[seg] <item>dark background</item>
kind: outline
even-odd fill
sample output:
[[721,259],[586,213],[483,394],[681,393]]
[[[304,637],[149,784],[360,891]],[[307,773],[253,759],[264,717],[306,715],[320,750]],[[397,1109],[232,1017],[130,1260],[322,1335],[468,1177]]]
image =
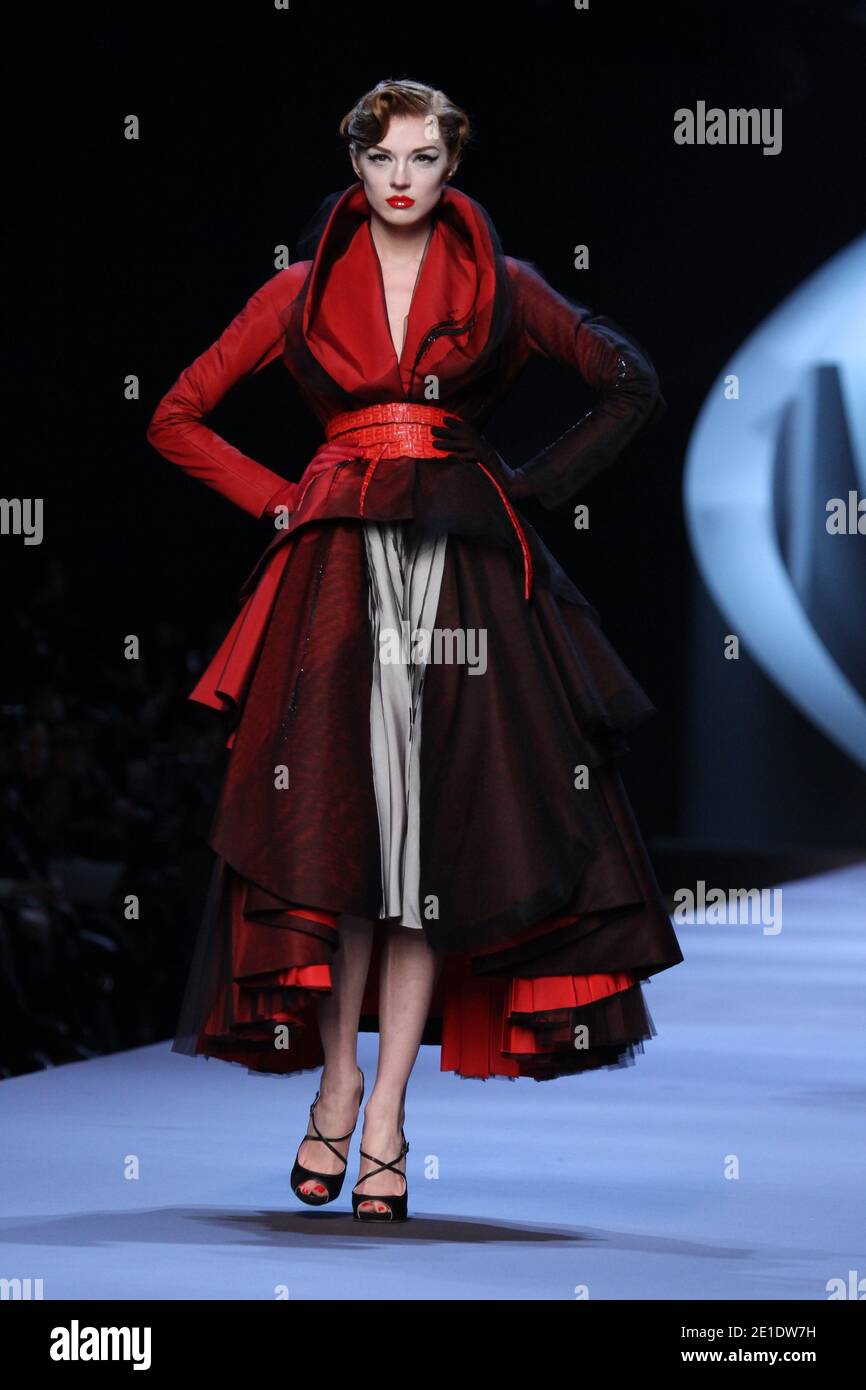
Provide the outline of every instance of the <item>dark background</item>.
[[[864,3],[593,5],[587,14],[566,3],[363,7],[293,2],[288,12],[251,4],[46,16],[11,50],[25,77],[13,115],[8,174],[15,187],[6,280],[17,323],[9,371],[15,447],[6,461],[4,495],[45,498],[44,544],[3,537],[4,624],[2,941],[5,1036],[0,1042],[0,1075],[166,1036],[171,1033],[210,858],[205,839],[225,757],[219,717],[185,701],[196,675],[237,612],[237,591],[267,539],[256,521],[158,456],[144,438],[157,399],[274,271],[274,246],[293,243],[324,197],[355,180],[337,125],[359,96],[384,77],[409,77],[441,87],[470,114],[474,135],[454,182],[488,209],[507,254],[532,261],[560,292],[617,320],[649,350],[669,409],[660,431],[625,454],[587,490],[592,530],[575,533],[567,505],[555,514],[528,503],[527,515],[600,614],[607,634],[654,702],[659,715],[637,733],[623,772],[665,891],[696,865],[716,884],[735,874],[754,886],[862,855],[866,834],[865,777],[772,688],[748,656],[712,711],[695,710],[689,673],[697,630],[715,642],[727,628],[698,579],[687,542],[680,491],[686,444],[706,391],[730,354],[788,292],[863,231]],[[239,447],[284,476],[298,478],[321,438],[279,362],[226,398],[208,422]],[[554,366],[533,363],[489,435],[516,467],[577,418],[575,380]],[[759,147],[677,147],[673,111],[703,99],[710,107],[783,107],[783,153],[765,157]],[[717,732],[737,726],[739,700],[757,689],[763,716],[785,731],[786,759],[772,790],[750,788],[750,744],[762,736],[751,719],[733,765],[713,762]],[[140,921],[122,919],[126,892],[149,904]],[[692,813],[696,773],[707,787],[699,828]],[[142,661],[123,661],[125,635],[142,637]],[[572,247],[588,243],[592,268],[574,271]],[[140,400],[122,399],[126,375],[140,378]],[[127,114],[141,118],[140,140],[123,139]]]

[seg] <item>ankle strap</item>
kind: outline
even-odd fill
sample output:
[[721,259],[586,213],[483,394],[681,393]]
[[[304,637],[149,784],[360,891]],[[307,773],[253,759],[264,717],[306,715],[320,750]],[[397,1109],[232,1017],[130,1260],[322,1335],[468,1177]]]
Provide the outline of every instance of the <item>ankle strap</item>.
[[395,1171],[397,1175],[405,1179],[406,1175],[397,1171],[395,1165],[409,1152],[409,1145],[404,1136],[400,1153],[391,1162],[384,1162],[360,1148],[359,1152],[361,1156],[379,1165],[359,1179],[356,1185],[379,1173],[388,1169]]

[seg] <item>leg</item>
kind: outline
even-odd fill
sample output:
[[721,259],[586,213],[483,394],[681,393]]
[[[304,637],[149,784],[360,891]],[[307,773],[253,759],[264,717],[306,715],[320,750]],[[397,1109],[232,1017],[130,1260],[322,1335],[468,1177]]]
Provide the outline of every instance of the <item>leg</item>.
[[[375,1086],[366,1104],[361,1146],[365,1152],[390,1161],[400,1152],[408,1080],[417,1056],[442,958],[436,956],[426,941],[423,931],[392,925],[388,929],[381,959],[379,1009],[379,1056]],[[406,1190],[398,1171],[374,1172],[368,1186],[374,1193],[398,1195]],[[361,1180],[366,1173],[377,1168],[374,1163],[362,1157],[356,1191],[363,1194],[367,1189]],[[373,1198],[361,1203],[361,1210],[385,1211],[384,1205]]]
[[[334,956],[332,993],[319,999],[317,1016],[325,1057],[315,1118],[320,1131],[327,1136],[347,1135],[356,1121],[361,1095],[361,1077],[357,1063],[357,1039],[361,1005],[371,957],[373,925],[369,920],[345,916],[340,918],[340,947]],[[298,1157],[304,1166],[323,1173],[339,1173],[343,1167],[333,1152],[316,1137],[309,1121],[306,1134],[313,1135],[312,1141],[302,1143]],[[324,1186],[311,1179],[302,1184],[301,1191],[325,1195]],[[334,1145],[343,1155],[347,1156],[350,1139]]]
[[[434,624],[443,570],[446,537],[424,538],[407,547],[401,525],[368,527],[365,532],[370,593],[370,614],[374,664],[371,710],[371,740],[383,855],[383,916],[390,919],[380,967],[379,1023],[380,1043],[376,1083],[367,1103],[361,1146],[365,1152],[390,1161],[400,1152],[408,1081],[416,1059],[441,961],[433,954],[422,929],[419,899],[419,761],[424,665],[410,649],[408,663],[382,663],[379,643],[381,631],[388,629],[412,639],[415,630],[428,631]],[[369,1188],[372,1194],[399,1195],[405,1188],[399,1171],[377,1172],[375,1161],[363,1157],[355,1191],[366,1198],[365,1175],[371,1173]],[[360,1203],[360,1212],[385,1211],[384,1204],[372,1196]]]

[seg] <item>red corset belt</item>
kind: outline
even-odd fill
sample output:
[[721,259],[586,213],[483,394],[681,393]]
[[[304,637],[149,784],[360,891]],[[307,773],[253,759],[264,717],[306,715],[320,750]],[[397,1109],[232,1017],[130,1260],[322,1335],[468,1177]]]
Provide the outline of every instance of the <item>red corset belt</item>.
[[[410,402],[388,402],[338,414],[328,421],[325,426],[328,442],[350,449],[349,457],[363,457],[370,461],[362,483],[359,509],[360,515],[364,515],[366,493],[379,461],[383,458],[447,458],[447,454],[436,447],[430,431],[432,425],[443,425],[447,416],[458,418],[453,410]],[[521,547],[523,557],[525,598],[529,600],[533,578],[532,556],[523,528],[501,485],[481,461],[476,459],[477,466],[484,472],[497,492]]]

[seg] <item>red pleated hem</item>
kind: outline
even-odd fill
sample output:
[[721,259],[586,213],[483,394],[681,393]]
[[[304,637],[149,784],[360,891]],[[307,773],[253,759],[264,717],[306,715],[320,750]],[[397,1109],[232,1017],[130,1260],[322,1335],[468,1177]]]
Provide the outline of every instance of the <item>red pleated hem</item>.
[[[516,973],[476,974],[471,956],[457,953],[446,955],[437,980],[422,1041],[441,1045],[440,1069],[468,1079],[529,1077],[544,1080],[597,1068],[627,1066],[655,1031],[643,1001],[640,974],[635,970],[527,977]],[[235,1062],[259,1072],[286,1074],[317,1068],[325,1061],[317,1021],[317,1000],[333,989],[331,958],[339,945],[340,917],[315,909],[268,903],[260,892],[236,877],[231,891],[231,977],[224,973],[193,1052]],[[384,923],[378,923],[361,1010],[361,1031],[378,1031],[379,964],[384,943]],[[544,934],[544,923],[535,923],[521,939],[530,940]],[[547,918],[550,931],[577,918]]]

